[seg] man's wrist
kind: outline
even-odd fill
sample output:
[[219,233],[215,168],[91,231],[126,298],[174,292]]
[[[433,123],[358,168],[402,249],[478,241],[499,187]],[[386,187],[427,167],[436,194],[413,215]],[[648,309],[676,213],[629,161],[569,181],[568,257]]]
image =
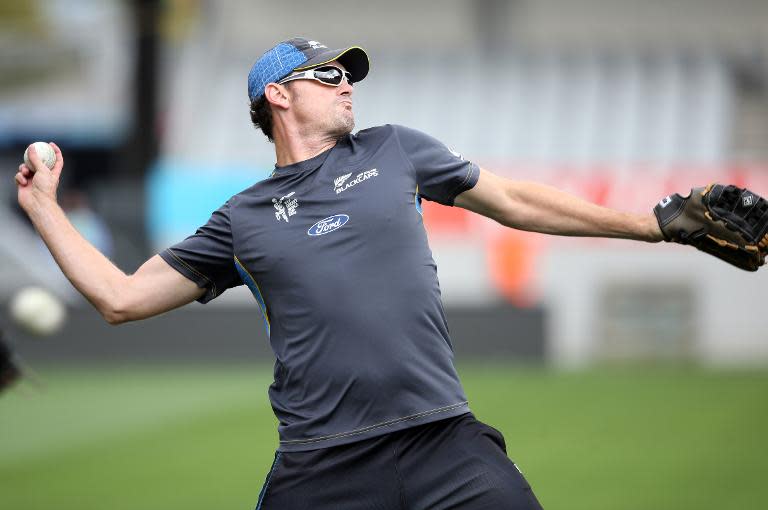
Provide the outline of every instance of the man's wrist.
[[645,227],[645,236],[644,240],[648,242],[660,242],[665,240],[664,234],[662,232],[657,219],[655,215],[652,212],[650,215],[644,217]]
[[56,197],[51,197],[41,193],[32,195],[29,200],[25,201],[21,206],[24,211],[34,223],[36,219],[48,211],[60,208],[55,198]]

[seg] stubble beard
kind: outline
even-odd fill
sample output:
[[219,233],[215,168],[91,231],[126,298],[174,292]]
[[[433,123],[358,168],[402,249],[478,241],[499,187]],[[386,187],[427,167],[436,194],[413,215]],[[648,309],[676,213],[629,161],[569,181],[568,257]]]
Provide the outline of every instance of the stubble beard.
[[329,136],[335,139],[339,139],[349,134],[353,131],[355,123],[352,113],[350,111],[349,115],[340,115],[333,119],[333,121],[329,127]]
[[332,118],[326,118],[321,122],[317,122],[310,125],[306,125],[301,131],[303,136],[310,138],[331,141],[336,141],[350,134],[354,128],[354,118],[350,115],[340,115]]
[[[338,110],[340,104],[336,103],[327,114],[315,117],[320,122],[311,122],[307,127],[306,134],[313,133],[323,139],[336,141],[346,136],[352,132],[355,126],[353,109],[342,107],[342,111]],[[294,90],[295,98],[298,104],[302,101],[303,97]]]

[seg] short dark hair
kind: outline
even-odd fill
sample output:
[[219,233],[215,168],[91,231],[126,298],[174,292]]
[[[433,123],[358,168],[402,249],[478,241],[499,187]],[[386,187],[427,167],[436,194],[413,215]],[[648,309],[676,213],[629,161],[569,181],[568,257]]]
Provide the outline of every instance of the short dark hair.
[[255,128],[260,128],[269,140],[271,142],[273,142],[273,121],[271,107],[264,94],[258,98],[250,102],[250,117]]

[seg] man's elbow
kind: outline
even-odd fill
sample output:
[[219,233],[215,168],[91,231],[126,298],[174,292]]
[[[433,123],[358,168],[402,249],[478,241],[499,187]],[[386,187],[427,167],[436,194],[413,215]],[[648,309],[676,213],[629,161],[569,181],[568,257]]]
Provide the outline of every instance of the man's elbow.
[[501,205],[495,209],[489,217],[498,223],[506,227],[517,229],[525,229],[527,222],[525,211],[523,210],[510,200],[506,203]]
[[99,311],[106,322],[111,325],[118,325],[135,320],[136,320],[135,313],[127,302],[116,300],[116,301],[100,308]]
[[115,310],[101,310],[101,315],[107,323],[113,326],[119,325],[131,321],[125,313]]

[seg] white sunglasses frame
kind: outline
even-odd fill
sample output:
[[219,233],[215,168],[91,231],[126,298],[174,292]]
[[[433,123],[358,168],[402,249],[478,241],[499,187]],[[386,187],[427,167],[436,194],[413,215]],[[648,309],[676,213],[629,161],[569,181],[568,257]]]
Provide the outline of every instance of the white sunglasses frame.
[[[289,75],[276,83],[279,84],[283,84],[292,81],[302,79],[309,79],[320,82],[322,84],[334,87],[339,87],[346,80],[350,86],[354,86],[351,78],[351,73],[333,65],[324,65],[304,71]],[[337,84],[328,83],[318,78],[314,75],[314,72],[328,67],[338,70],[342,75],[341,81]]]

